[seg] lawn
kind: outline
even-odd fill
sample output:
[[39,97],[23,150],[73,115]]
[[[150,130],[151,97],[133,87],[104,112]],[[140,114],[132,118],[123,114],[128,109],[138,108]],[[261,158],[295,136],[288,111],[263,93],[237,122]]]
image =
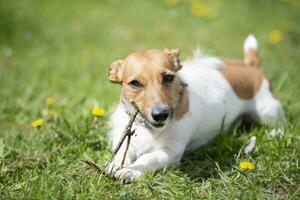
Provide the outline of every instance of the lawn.
[[[50,1],[28,0],[0,0],[0,199],[300,199],[300,25],[300,0],[221,0],[209,1],[183,0],[108,0],[88,1],[72,0]],[[199,45],[209,54],[225,57],[243,57],[242,46],[243,42],[248,33],[254,33],[258,38],[263,70],[272,81],[274,90],[283,103],[288,120],[285,135],[280,138],[272,138],[268,133],[271,129],[261,126],[256,126],[246,129],[242,126],[237,126],[228,133],[222,133],[210,144],[184,157],[180,166],[149,174],[132,184],[126,185],[88,169],[81,159],[90,159],[102,167],[111,154],[106,135],[110,128],[107,120],[119,101],[119,87],[108,82],[107,78],[108,68],[111,62],[124,57],[133,51],[152,48],[177,47],[181,49],[182,60],[190,55],[192,49]],[[250,155],[243,153],[242,146],[253,135],[257,137],[257,146]],[[96,118],[91,113],[91,109],[96,105],[106,110],[105,116]],[[244,170],[239,168],[240,161],[250,161],[256,166],[255,170]],[[43,118],[44,122],[40,128],[32,127],[32,121]]]

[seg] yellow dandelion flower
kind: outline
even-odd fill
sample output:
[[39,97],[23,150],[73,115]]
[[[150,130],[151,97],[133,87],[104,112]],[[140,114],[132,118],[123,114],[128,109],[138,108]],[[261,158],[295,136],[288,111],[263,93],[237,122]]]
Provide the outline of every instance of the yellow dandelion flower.
[[179,4],[179,0],[164,0],[164,3],[168,6],[173,6],[177,4],[178,2]]
[[44,123],[44,120],[43,119],[39,119],[37,120],[36,120],[31,123],[32,127],[36,128],[40,128]]
[[51,105],[55,104],[56,103],[56,99],[53,97],[47,97],[46,102],[46,104],[50,106]]
[[281,31],[277,30],[272,30],[269,34],[269,38],[271,42],[271,43],[276,44],[282,41],[283,37],[283,35]]
[[199,2],[193,2],[191,5],[191,12],[194,16],[203,17],[213,17],[213,14],[209,8],[209,7]]
[[97,117],[101,117],[105,115],[105,113],[104,109],[103,109],[99,107],[95,106],[94,109],[93,107],[91,111],[93,115]]
[[242,163],[241,161],[239,165],[241,169],[252,170],[256,169],[255,168],[255,167],[252,163],[247,161],[243,161]]

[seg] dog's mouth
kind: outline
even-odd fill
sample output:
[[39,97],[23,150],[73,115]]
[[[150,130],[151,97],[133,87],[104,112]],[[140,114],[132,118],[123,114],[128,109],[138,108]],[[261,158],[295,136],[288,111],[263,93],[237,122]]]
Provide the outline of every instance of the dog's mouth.
[[[149,128],[152,129],[159,131],[166,127],[167,123],[168,124],[172,117],[173,112],[171,110],[170,116],[165,121],[159,122],[154,121],[148,114],[140,111],[139,112],[136,118],[136,122],[139,123],[139,124]],[[137,109],[139,110],[135,104],[130,104],[132,105]],[[127,110],[127,114],[131,115],[132,114],[128,111]]]
[[147,117],[147,115],[141,114],[144,119],[144,122],[145,126],[146,126],[152,129],[159,131],[163,130],[168,125],[172,119],[173,114],[172,109],[169,114],[168,118],[163,121],[154,121],[151,117]]
[[145,126],[146,126],[151,129],[158,130],[163,130],[169,123],[171,119],[172,118],[169,118],[166,120],[162,122],[156,122],[150,119],[146,118],[144,118],[144,122]]
[[165,123],[152,123],[150,124],[156,128],[161,128],[165,126]]
[[144,114],[140,112],[137,117],[136,119],[137,119],[136,121],[142,125],[143,125],[149,128],[154,129],[160,129],[164,127],[167,123],[167,121],[161,122],[155,122],[150,119],[147,118]]
[[147,127],[153,130],[154,129],[155,130],[159,130],[163,129],[166,125],[166,123],[155,123],[148,121],[150,120],[145,120],[145,123],[144,123],[146,127]]
[[155,130],[161,129],[165,127],[167,123],[167,121],[161,122],[154,122],[150,119],[149,119],[146,117],[141,113],[140,112],[137,118],[137,122],[144,126],[145,126],[151,129],[157,129]]

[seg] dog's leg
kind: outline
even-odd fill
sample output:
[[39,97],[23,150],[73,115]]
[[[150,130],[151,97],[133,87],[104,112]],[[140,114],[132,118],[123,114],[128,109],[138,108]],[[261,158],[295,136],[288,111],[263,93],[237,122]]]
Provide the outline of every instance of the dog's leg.
[[148,153],[141,156],[132,164],[117,171],[115,175],[116,178],[124,180],[126,183],[131,182],[143,174],[148,171],[154,171],[169,166],[179,164],[179,162],[181,158],[184,151],[184,147],[182,146],[181,148],[175,145],[177,149],[167,148]]
[[269,83],[265,80],[259,92],[255,98],[254,101],[254,106],[252,111],[257,117],[258,122],[264,125],[274,128],[274,130],[278,132],[283,133],[283,130],[286,120],[283,108],[279,100],[275,96],[270,89],[270,87]]
[[275,128],[283,128],[286,120],[285,121],[285,117],[283,109],[281,104],[278,100],[274,98],[270,98],[268,101],[268,104],[264,105],[264,107],[258,106],[261,108],[257,109],[257,113],[261,124],[262,124]]

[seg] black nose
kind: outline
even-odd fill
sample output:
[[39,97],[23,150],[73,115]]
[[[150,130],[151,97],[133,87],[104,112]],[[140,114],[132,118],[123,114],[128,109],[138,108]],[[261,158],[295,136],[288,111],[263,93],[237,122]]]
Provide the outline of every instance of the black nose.
[[168,118],[169,114],[169,112],[168,108],[164,107],[154,107],[152,110],[151,114],[153,119],[154,120],[158,122],[160,122],[164,121]]

